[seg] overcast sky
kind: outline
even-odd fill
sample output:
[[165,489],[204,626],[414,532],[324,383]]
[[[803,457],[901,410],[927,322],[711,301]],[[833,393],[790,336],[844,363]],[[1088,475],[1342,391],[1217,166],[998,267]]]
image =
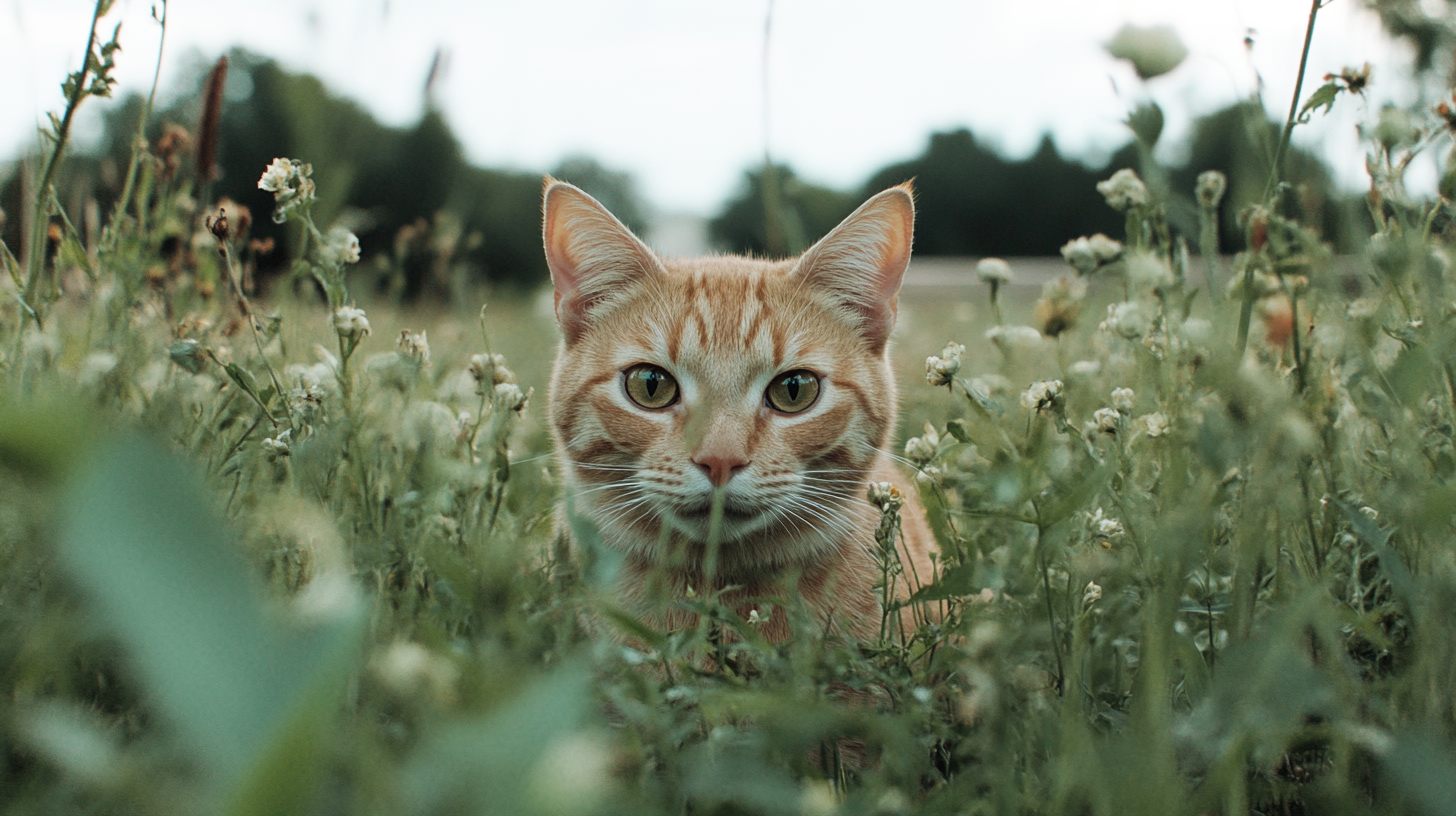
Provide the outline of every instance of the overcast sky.
[[[712,213],[768,149],[810,179],[841,187],[857,186],[876,168],[920,153],[930,131],[966,125],[1010,156],[1025,155],[1049,131],[1063,152],[1097,161],[1128,139],[1121,120],[1136,101],[1153,98],[1168,111],[1165,141],[1173,148],[1192,118],[1252,93],[1262,75],[1268,107],[1281,117],[1288,105],[1310,5],[1303,0],[774,0],[768,59],[767,107],[762,73],[767,0],[248,0],[173,0],[162,77],[163,96],[174,89],[173,77],[237,44],[276,58],[291,69],[312,72],[392,125],[409,124],[422,112],[424,80],[437,47],[449,56],[437,95],[471,161],[488,165],[545,171],[568,153],[586,153],[634,174],[651,203],[669,209]],[[63,108],[58,82],[79,62],[92,3],[75,0],[0,0],[0,158],[14,156],[31,143],[45,111]],[[1415,89],[1394,79],[1408,73],[1410,55],[1390,42],[1360,0],[1333,0],[1320,14],[1305,93],[1317,86],[1323,73],[1368,61],[1375,65],[1375,100],[1409,101]],[[1173,26],[1191,53],[1176,71],[1146,83],[1102,49],[1119,27],[1126,23]],[[124,20],[119,91],[147,92],[154,67],[158,32],[150,0],[119,0],[108,21]],[[1346,185],[1363,183],[1363,159],[1353,136],[1360,106],[1344,105],[1298,134],[1305,144],[1322,144]],[[96,131],[95,110],[81,129]],[[1253,29],[1252,51],[1243,39]]]

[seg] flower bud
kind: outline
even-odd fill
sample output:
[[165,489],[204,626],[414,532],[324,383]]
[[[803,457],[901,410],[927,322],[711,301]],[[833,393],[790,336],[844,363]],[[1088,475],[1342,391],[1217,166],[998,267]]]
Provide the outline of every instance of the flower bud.
[[1201,207],[1208,209],[1216,209],[1219,205],[1227,187],[1227,178],[1222,172],[1215,170],[1211,170],[1201,173],[1197,178],[1195,192],[1197,200]]
[[333,321],[335,330],[341,338],[348,339],[356,341],[371,333],[370,325],[362,309],[351,307],[342,307],[334,312]]

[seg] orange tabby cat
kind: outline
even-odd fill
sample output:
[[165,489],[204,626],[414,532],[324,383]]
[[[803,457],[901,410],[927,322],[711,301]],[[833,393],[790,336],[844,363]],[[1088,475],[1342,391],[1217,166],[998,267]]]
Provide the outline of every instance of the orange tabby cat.
[[[752,618],[760,618],[744,599],[773,595],[800,598],[823,627],[867,640],[879,634],[882,616],[875,586],[881,575],[874,554],[879,511],[865,499],[869,482],[886,481],[908,488],[887,454],[898,398],[886,352],[901,282],[910,257],[914,212],[909,183],[877,194],[796,260],[772,261],[731,256],[679,259],[659,257],[602,206],[576,187],[547,177],[544,195],[544,238],[562,336],[547,407],[571,511],[624,559],[616,578],[619,601],[654,625],[671,630],[696,622],[684,611],[653,612],[648,606],[657,588],[676,598],[738,586],[726,599]],[[933,578],[932,537],[912,492],[903,514],[901,600]],[[706,552],[714,491],[722,491],[723,511],[717,553]],[[785,610],[775,608],[762,626],[766,637],[777,642],[790,635]],[[912,627],[908,607],[900,620]]]

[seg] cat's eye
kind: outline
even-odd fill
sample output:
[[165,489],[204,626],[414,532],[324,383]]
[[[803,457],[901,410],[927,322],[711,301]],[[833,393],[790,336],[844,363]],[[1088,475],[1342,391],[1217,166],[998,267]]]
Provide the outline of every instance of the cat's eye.
[[766,398],[770,406],[783,413],[799,413],[810,407],[815,401],[819,392],[819,379],[814,373],[804,370],[795,370],[778,376],[769,386],[766,393]]
[[639,364],[625,371],[625,389],[630,399],[639,406],[649,409],[660,409],[672,405],[678,399],[679,389],[676,380],[667,372],[658,366],[647,364]]

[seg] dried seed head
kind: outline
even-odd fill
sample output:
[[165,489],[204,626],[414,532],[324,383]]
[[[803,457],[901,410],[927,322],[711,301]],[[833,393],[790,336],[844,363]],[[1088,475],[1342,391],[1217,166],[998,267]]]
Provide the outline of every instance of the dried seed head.
[[199,137],[199,147],[197,155],[196,174],[199,181],[208,183],[217,177],[217,168],[216,161],[218,144],[220,137],[220,123],[228,64],[227,56],[221,56],[208,76],[205,89],[203,110],[198,129]]

